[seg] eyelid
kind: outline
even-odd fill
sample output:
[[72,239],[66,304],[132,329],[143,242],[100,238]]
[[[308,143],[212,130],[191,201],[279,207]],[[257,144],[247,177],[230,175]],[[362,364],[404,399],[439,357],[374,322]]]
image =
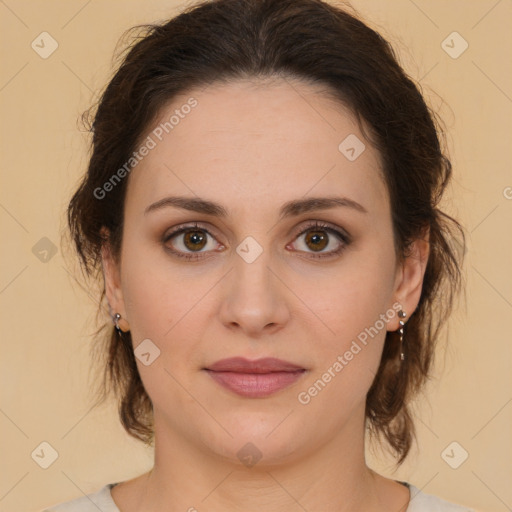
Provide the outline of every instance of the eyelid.
[[308,231],[312,230],[314,228],[318,229],[322,229],[333,232],[341,237],[343,241],[347,244],[351,243],[352,237],[342,228],[336,225],[332,224],[328,222],[317,220],[309,220],[311,221],[306,221],[306,225],[301,227],[298,232],[294,235],[294,239]]
[[195,252],[193,251],[189,252],[172,249],[167,246],[167,242],[173,238],[182,235],[188,231],[196,229],[204,232],[218,242],[222,246],[224,245],[218,241],[218,237],[212,234],[210,229],[203,226],[201,222],[194,221],[196,222],[188,222],[180,224],[166,231],[162,237],[162,243],[164,246],[165,250],[169,251],[174,256],[189,262],[197,261],[208,258],[213,251],[199,251]]
[[190,230],[196,229],[204,231],[217,240],[219,237],[215,234],[215,230],[208,226],[204,223],[195,221],[179,224],[170,229],[165,231],[161,239],[165,242],[171,238],[185,231]]
[[[303,225],[295,230],[294,238],[295,238],[303,234],[307,231],[313,228],[331,229],[343,236],[344,242],[351,243],[351,237],[343,228],[325,221],[313,220],[309,220]],[[201,229],[218,239],[218,236],[211,232],[213,231],[210,227],[205,227],[204,223],[197,221],[190,222],[186,222],[177,225],[166,231],[162,237],[163,241],[168,241],[171,237],[176,235],[183,230],[194,229]]]
[[[342,241],[342,248],[334,251],[314,253],[316,252],[307,252],[305,253],[315,258],[324,258],[333,257],[337,255],[348,245],[352,242],[352,238],[343,228],[325,221],[315,220],[310,220],[297,229],[295,235],[293,235],[292,243],[299,237],[307,232],[315,229],[329,231]],[[205,232],[216,240],[220,245],[225,246],[218,240],[218,236],[210,232],[215,230],[205,226],[203,222],[193,221],[180,224],[166,231],[162,237],[162,241],[165,245],[170,239],[182,234],[187,231],[197,229]],[[185,252],[169,249],[174,254],[187,259],[197,259],[205,257],[212,251]],[[304,251],[298,251],[300,254]]]

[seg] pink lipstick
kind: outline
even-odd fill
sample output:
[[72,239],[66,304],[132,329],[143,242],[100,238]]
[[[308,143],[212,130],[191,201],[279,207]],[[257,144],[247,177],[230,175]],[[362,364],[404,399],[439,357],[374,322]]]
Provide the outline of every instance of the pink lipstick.
[[241,396],[253,398],[260,398],[268,396],[289,386],[295,382],[305,373],[306,369],[292,363],[274,358],[263,358],[253,361],[240,357],[235,357],[218,361],[204,369],[217,383]]

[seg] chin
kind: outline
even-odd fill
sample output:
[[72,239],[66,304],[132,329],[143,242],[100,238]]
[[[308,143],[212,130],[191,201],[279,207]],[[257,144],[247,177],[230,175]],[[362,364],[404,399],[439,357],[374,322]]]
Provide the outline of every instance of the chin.
[[256,465],[260,468],[267,466],[273,466],[292,462],[300,457],[304,447],[308,444],[303,426],[295,425],[289,417],[283,421],[287,414],[281,414],[278,418],[273,416],[267,419],[262,418],[260,413],[257,421],[251,421],[251,414],[242,419],[238,417],[237,421],[223,421],[219,418],[220,423],[234,436],[230,437],[223,432],[216,435],[214,439],[210,438],[203,442],[216,454],[226,459],[231,463],[239,464],[248,467],[252,467]]

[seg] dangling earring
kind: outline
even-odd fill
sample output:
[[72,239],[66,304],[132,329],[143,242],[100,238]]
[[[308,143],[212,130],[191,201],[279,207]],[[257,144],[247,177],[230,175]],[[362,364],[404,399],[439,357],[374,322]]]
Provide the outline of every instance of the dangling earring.
[[406,313],[402,310],[401,309],[398,313],[399,318],[400,318],[399,322],[400,328],[399,327],[400,341],[400,359],[403,361],[405,358],[403,348],[403,343],[404,327],[405,323],[402,319],[406,318]]
[[121,315],[119,313],[115,313],[115,314],[113,318],[113,322],[114,320],[115,328],[119,331],[117,332],[121,332],[121,330],[119,326],[119,320],[121,319]]

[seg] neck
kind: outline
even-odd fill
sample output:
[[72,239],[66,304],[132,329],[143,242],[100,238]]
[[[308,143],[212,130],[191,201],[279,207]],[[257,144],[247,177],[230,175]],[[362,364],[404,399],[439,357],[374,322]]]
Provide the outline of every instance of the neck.
[[[155,466],[144,478],[141,496],[137,510],[154,511],[181,510],[193,512],[207,509],[213,512],[229,510],[243,510],[249,512],[271,512],[315,510],[345,512],[383,510],[379,479],[383,479],[366,466],[364,455],[364,429],[357,421],[358,425],[346,425],[339,434],[326,444],[313,447],[309,452],[299,456],[291,454],[287,462],[265,463],[265,456],[255,466],[249,467],[213,452],[174,432],[160,428],[155,428]],[[363,435],[353,437],[357,431]]]

